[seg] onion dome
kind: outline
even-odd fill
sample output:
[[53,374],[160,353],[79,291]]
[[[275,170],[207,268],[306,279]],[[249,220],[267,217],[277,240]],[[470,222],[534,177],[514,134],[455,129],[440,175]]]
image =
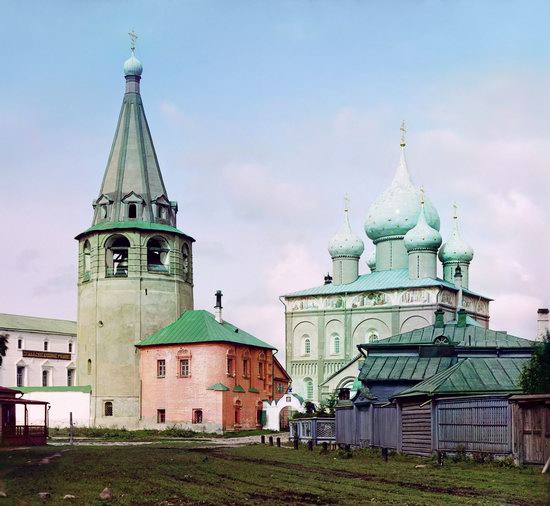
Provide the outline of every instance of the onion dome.
[[[416,250],[429,250],[436,251],[441,246],[442,240],[440,233],[428,224],[425,215],[425,202],[421,201],[421,208],[417,223],[414,227],[405,234],[404,241],[405,246],[408,252]],[[422,200],[424,200],[423,193],[422,195]]]
[[143,69],[142,63],[136,58],[134,53],[134,49],[132,49],[132,54],[130,58],[125,61],[124,66],[124,72],[125,76],[141,76]]
[[376,268],[376,250],[374,249],[369,257],[367,261],[367,265],[371,271],[372,272],[374,272]]
[[[408,169],[405,157],[404,125],[402,125],[401,152],[400,161],[393,179],[390,185],[375,201],[370,207],[365,223],[365,230],[368,237],[375,242],[381,238],[395,236],[403,236],[416,225],[420,214],[420,193],[413,184]],[[432,228],[438,231],[440,227],[440,220],[437,211],[430,201],[426,199],[424,213],[427,224]]]
[[332,258],[343,257],[350,257],[359,258],[364,250],[364,243],[359,237],[353,234],[349,221],[348,210],[348,203],[346,197],[346,203],[344,211],[344,218],[342,226],[339,232],[329,241],[328,250]]
[[462,262],[467,263],[471,262],[474,256],[474,252],[471,246],[468,245],[462,238],[459,231],[457,211],[455,205],[454,223],[453,230],[450,238],[442,247],[439,252],[439,258],[442,263],[453,262]]

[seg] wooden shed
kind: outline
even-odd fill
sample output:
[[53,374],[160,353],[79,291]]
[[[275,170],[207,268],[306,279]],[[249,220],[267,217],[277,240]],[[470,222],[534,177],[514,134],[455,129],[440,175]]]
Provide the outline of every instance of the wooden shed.
[[513,425],[513,454],[519,464],[544,464],[550,457],[550,393],[544,394],[516,395],[510,397]]
[[[19,390],[17,390],[0,387],[0,446],[41,445],[45,445],[48,434],[48,407],[49,403],[42,401],[22,399],[16,395],[23,395]],[[31,425],[28,421],[28,410],[30,406],[35,406],[43,409],[44,417],[44,425]],[[23,406],[23,423],[18,423],[16,406]]]

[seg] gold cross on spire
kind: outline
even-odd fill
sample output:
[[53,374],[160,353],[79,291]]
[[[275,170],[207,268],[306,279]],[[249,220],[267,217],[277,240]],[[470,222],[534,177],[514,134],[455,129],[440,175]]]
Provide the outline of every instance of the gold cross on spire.
[[401,132],[401,138],[400,145],[402,148],[405,147],[406,144],[405,139],[405,135],[407,131],[405,121],[403,120],[401,124],[400,130]]
[[422,207],[424,207],[425,201],[425,191],[423,185],[420,189],[420,202]]
[[133,28],[128,34],[130,36],[131,42],[130,49],[131,47],[132,52],[135,50],[136,46],[136,40],[138,37]]
[[458,207],[456,203],[453,203],[453,207],[454,211],[453,218],[456,220],[458,217],[458,210],[457,212]]
[[344,196],[344,211],[347,213],[349,210],[349,195],[346,193]]

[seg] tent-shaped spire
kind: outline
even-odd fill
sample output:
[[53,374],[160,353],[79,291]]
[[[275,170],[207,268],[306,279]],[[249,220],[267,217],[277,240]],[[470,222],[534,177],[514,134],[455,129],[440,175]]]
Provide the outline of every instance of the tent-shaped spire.
[[142,70],[141,62],[135,57],[135,37],[132,38],[132,55],[124,64],[126,89],[115,134],[100,191],[99,196],[94,202],[95,211],[93,225],[113,223],[137,222],[160,223],[176,227],[177,203],[169,201],[144,110],[139,88]]

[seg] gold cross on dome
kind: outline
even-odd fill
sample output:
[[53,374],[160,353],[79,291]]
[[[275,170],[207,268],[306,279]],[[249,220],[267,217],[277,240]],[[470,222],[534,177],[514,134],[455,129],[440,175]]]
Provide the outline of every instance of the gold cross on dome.
[[131,50],[134,51],[136,46],[135,42],[138,37],[133,28],[128,34],[130,36],[131,42]]
[[456,219],[457,219],[458,215],[458,207],[456,203],[453,204],[454,213],[453,218]]
[[400,145],[401,147],[405,147],[406,144],[405,139],[405,135],[407,131],[405,121],[403,120],[401,124],[400,130],[401,132],[401,138]]
[[423,185],[420,189],[420,201],[422,206],[424,206],[425,202],[425,191]]

